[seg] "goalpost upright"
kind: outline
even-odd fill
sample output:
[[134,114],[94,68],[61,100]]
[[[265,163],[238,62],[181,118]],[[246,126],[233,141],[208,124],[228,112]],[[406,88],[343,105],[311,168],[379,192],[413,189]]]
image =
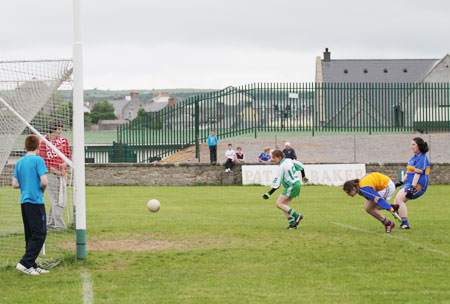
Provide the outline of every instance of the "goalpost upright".
[[76,249],[76,254],[78,259],[86,259],[86,211],[85,188],[85,170],[84,147],[84,114],[83,107],[84,103],[83,82],[83,67],[82,54],[81,31],[81,23],[80,0],[73,0],[73,151],[74,173],[74,201],[75,209]]

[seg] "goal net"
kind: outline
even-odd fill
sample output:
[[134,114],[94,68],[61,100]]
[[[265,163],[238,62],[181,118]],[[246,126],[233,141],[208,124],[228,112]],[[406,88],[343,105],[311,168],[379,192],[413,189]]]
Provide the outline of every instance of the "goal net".
[[[20,190],[12,188],[11,183],[16,162],[26,154],[24,147],[24,141],[27,135],[36,134],[41,138],[41,144],[39,152],[46,162],[47,168],[54,167],[48,175],[49,185],[44,195],[47,215],[47,223],[58,229],[48,229],[45,247],[39,256],[48,261],[59,258],[68,250],[74,250],[74,243],[75,235],[73,221],[73,203],[72,170],[70,160],[66,167],[57,149],[68,151],[60,151],[70,157],[70,152],[72,140],[72,60],[42,60],[40,61],[8,61],[0,62],[0,217],[0,266],[13,265],[19,261],[25,250],[24,230],[21,213],[20,200]],[[50,212],[52,201],[60,206],[52,211],[53,217],[60,221],[56,224],[50,217]],[[46,138],[51,144],[42,143],[42,137]],[[68,145],[63,145],[66,138]]]

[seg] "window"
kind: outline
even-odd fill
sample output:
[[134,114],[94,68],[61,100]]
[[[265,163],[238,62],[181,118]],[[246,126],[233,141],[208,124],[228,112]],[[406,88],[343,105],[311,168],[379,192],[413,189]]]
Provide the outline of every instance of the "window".
[[364,73],[368,73],[368,69],[366,67],[364,70]]
[[408,71],[407,68],[404,68],[403,71],[405,73],[409,72]]
[[344,73],[347,74],[348,72],[348,70],[346,69],[344,69]]
[[386,69],[385,67],[383,70],[384,73],[387,73],[388,71],[387,67]]
[[131,118],[132,118],[132,112],[128,112],[128,117]]

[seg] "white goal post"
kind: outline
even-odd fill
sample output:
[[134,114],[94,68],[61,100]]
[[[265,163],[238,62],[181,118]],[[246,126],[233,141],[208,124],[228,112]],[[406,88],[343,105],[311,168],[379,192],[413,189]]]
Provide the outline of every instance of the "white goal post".
[[84,109],[83,68],[81,34],[81,12],[80,5],[81,0],[73,0],[73,62],[74,66],[73,73],[73,114],[74,136],[74,148],[73,152],[74,166],[74,183],[75,187],[74,196],[74,203],[76,207],[76,243],[77,259],[86,259],[86,210],[85,187],[85,168],[84,145]]

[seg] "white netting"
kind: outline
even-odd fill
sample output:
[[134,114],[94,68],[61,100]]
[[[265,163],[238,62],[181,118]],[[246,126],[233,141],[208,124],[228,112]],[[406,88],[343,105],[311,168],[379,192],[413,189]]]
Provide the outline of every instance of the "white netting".
[[[11,185],[15,164],[19,159],[25,155],[24,144],[25,137],[33,132],[26,125],[9,107],[14,110],[42,135],[50,134],[55,125],[62,126],[61,136],[67,139],[70,146],[72,139],[72,85],[71,81],[72,65],[72,60],[47,60],[43,61],[16,61],[0,62],[0,206],[0,265],[17,263],[24,252],[25,245],[23,227],[20,206],[20,190],[13,189]],[[46,257],[53,258],[61,254],[64,250],[60,243],[74,239],[74,233],[71,223],[73,223],[72,184],[71,168],[68,168],[66,176],[63,180],[66,184],[67,200],[63,218],[68,228],[62,231],[49,230],[46,242]],[[45,192],[46,210],[49,215],[50,201],[49,192],[55,196],[61,185],[49,184],[49,190]],[[42,153],[50,153],[44,145],[41,150]],[[50,160],[47,160],[47,165],[52,165]]]

